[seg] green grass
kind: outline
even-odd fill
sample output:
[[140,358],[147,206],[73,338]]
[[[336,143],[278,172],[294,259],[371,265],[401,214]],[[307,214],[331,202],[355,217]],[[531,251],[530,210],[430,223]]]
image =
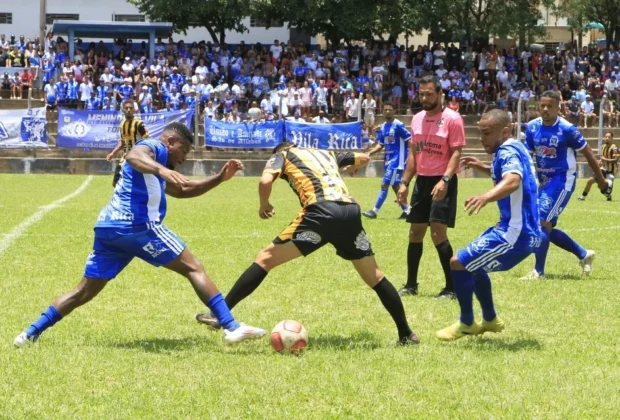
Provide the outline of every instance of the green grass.
[[[92,246],[92,224],[111,194],[110,177],[96,177],[86,191],[34,224],[1,257],[0,418],[430,418],[615,418],[620,410],[620,305],[618,301],[617,262],[620,258],[618,205],[593,192],[584,204],[573,199],[561,219],[561,227],[598,254],[591,278],[581,280],[576,258],[552,246],[548,260],[547,281],[524,282],[517,279],[532,268],[532,257],[511,272],[492,274],[496,305],[507,326],[505,333],[442,343],[434,338],[435,331],[453,322],[459,313],[456,302],[433,299],[444,282],[434,247],[427,237],[420,275],[420,296],[404,300],[409,321],[423,342],[415,348],[393,348],[396,330],[375,294],[362,283],[350,264],[336,257],[331,247],[274,270],[258,290],[234,310],[239,320],[269,329],[282,319],[298,319],[309,330],[310,346],[301,357],[284,357],[272,351],[267,339],[227,349],[220,336],[193,321],[194,314],[204,309],[187,282],[178,276],[136,260],[93,301],[48,331],[36,346],[19,352],[12,347],[12,339],[60,294],[75,286],[82,273],[84,262]],[[273,193],[277,216],[266,222],[257,217],[256,178],[238,178],[206,195],[192,200],[170,200],[167,225],[185,240],[223,291],[227,291],[263,246],[267,245],[296,215],[299,204],[286,184],[278,183]],[[74,191],[86,178],[82,176],[1,176],[0,238],[37,209]],[[406,278],[407,224],[397,220],[399,210],[390,197],[377,220],[364,222],[380,265],[394,285],[400,286]],[[450,239],[455,249],[462,247],[497,220],[496,206],[490,205],[478,216],[468,217],[461,211]],[[379,188],[379,179],[355,179],[346,181],[364,209],[371,208]],[[489,188],[490,180],[461,180],[459,201]]]

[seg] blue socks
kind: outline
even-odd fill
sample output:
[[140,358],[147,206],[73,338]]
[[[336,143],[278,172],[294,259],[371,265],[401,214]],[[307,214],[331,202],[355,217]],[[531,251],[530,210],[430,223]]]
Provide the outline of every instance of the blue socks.
[[464,271],[451,270],[454,288],[461,311],[460,320],[467,325],[472,325],[474,321],[473,304],[474,284],[475,282],[472,273],[462,270]]
[[375,212],[379,210],[382,206],[386,199],[388,195],[388,190],[386,189],[381,189],[381,190],[378,197],[377,198],[374,208],[375,208]]
[[474,274],[475,283],[474,290],[476,297],[479,302],[482,309],[482,313],[484,321],[491,321],[496,318],[496,313],[493,302],[492,294],[491,281],[489,275],[486,273]]
[[551,231],[550,238],[550,242],[559,247],[577,256],[580,260],[586,257],[587,251],[580,245],[570,238],[567,234],[560,230],[555,228]]
[[51,327],[55,324],[62,319],[62,315],[51,305],[47,310],[41,314],[40,318],[38,319],[29,327],[25,331],[28,337],[33,337],[37,338],[47,329]]
[[239,324],[235,320],[228,307],[221,293],[217,293],[217,294],[211,297],[208,302],[207,305],[222,327],[227,330],[231,331],[235,330],[239,328]]
[[541,229],[541,243],[538,249],[535,253],[535,269],[541,276],[544,275],[546,260],[550,243],[549,233],[543,226]]

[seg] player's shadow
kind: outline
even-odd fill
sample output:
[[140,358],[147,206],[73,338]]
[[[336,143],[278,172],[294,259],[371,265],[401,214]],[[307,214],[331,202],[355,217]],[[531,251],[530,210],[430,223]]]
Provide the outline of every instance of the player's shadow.
[[314,350],[337,350],[341,351],[360,350],[372,350],[383,346],[382,345],[381,341],[375,336],[367,332],[359,332],[348,336],[325,334],[321,334],[315,337],[311,337],[310,340],[309,347]]
[[545,280],[555,280],[570,281],[583,280],[583,279],[580,275],[572,274],[545,274]]
[[476,350],[486,351],[507,351],[511,352],[530,351],[538,351],[543,350],[543,345],[538,340],[530,338],[507,338],[485,337],[480,337],[473,340],[468,340],[465,344],[466,346]]
[[194,337],[176,338],[162,338],[140,339],[123,342],[117,342],[109,343],[109,346],[115,348],[133,350],[137,350],[149,353],[159,353],[157,354],[179,352],[193,350],[203,347],[210,344],[210,341],[204,338],[204,336],[192,336]]

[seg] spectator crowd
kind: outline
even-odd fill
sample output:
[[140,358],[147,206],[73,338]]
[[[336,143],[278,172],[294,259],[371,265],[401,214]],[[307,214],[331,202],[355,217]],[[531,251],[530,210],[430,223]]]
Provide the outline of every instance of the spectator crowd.
[[92,110],[118,110],[124,101],[132,98],[141,113],[194,108],[208,117],[228,121],[290,119],[319,122],[362,120],[372,132],[375,117],[389,100],[399,114],[416,112],[420,107],[417,93],[419,79],[427,74],[439,77],[447,106],[464,114],[480,114],[493,107],[504,109],[517,116],[518,98],[522,98],[524,120],[534,112],[537,98],[545,90],[556,90],[563,98],[562,115],[586,127],[594,125],[598,114],[603,113],[606,126],[618,125],[620,116],[620,54],[611,44],[607,50],[586,45],[580,52],[573,44],[562,50],[499,48],[492,46],[475,51],[472,47],[458,48],[454,44],[410,47],[382,42],[325,49],[275,40],[271,46],[257,44],[221,45],[205,41],[191,43],[156,40],[155,57],[148,57],[146,42],[118,39],[113,44],[76,42],[74,57],[68,57],[68,44],[61,38],[49,34],[43,43],[21,37],[0,35],[0,67],[7,67],[0,84],[14,98],[22,98],[22,92],[40,78],[44,92],[43,99],[51,111],[61,106]]

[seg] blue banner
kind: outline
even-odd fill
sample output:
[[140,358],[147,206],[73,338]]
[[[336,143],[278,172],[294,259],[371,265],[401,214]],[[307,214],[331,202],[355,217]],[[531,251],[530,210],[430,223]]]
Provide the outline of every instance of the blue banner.
[[[57,146],[70,148],[113,149],[118,143],[120,139],[120,124],[124,117],[123,112],[113,111],[98,111],[76,110],[61,108],[59,110]],[[194,110],[164,112],[144,114],[138,114],[147,127],[150,137],[157,138],[161,135],[166,125],[173,122],[183,122],[189,129],[194,115]]]
[[248,122],[234,123],[215,121],[209,118],[205,118],[205,146],[213,147],[232,148],[250,148],[259,149],[272,148],[282,142],[283,125],[283,121],[271,122],[264,122],[252,123]]
[[46,111],[44,106],[39,108],[8,110],[4,110],[0,111],[0,148],[47,148]]
[[285,136],[287,142],[293,143],[302,148],[329,149],[343,150],[352,149],[361,149],[362,145],[361,139],[362,123],[358,122],[335,124],[323,124],[299,123],[286,121],[285,126]]

